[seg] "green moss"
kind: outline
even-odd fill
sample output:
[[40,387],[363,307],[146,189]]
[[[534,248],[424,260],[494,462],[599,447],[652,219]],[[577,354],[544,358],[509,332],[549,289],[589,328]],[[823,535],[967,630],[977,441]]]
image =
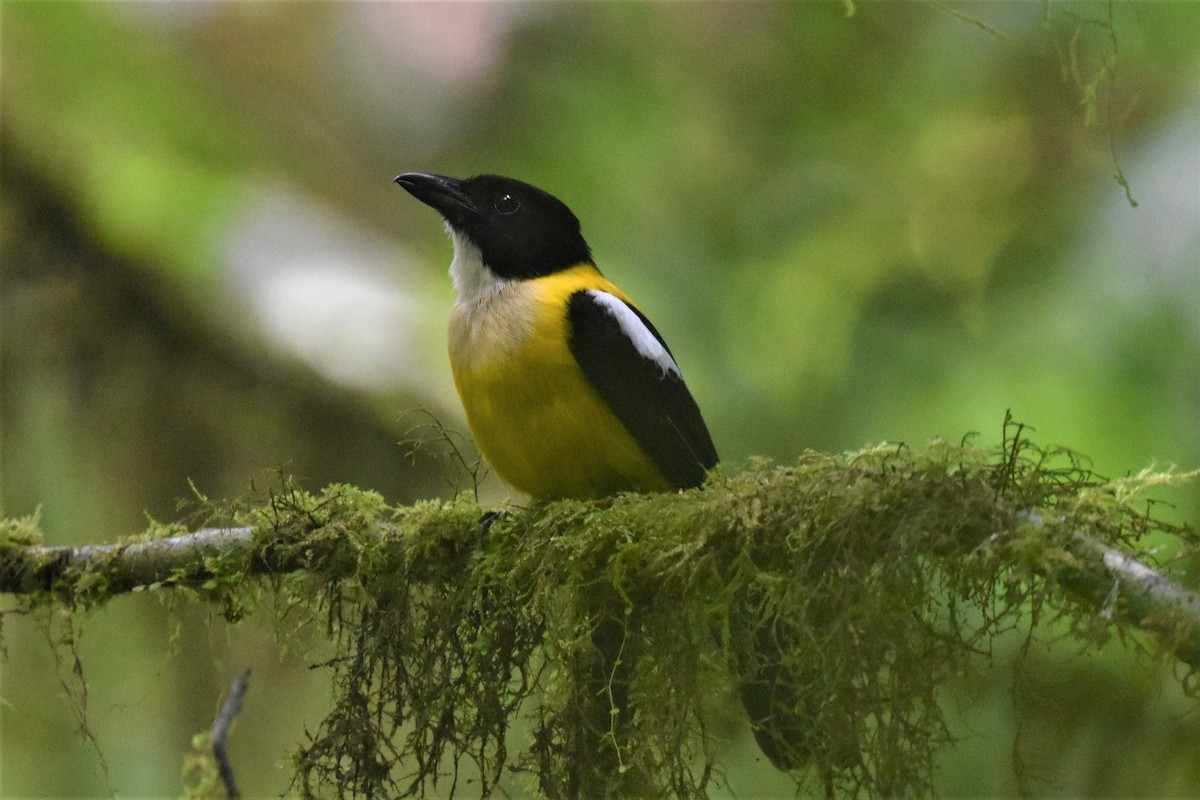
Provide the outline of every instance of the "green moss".
[[211,734],[207,733],[193,735],[191,752],[185,755],[181,775],[183,783],[182,799],[195,800],[225,797],[225,790],[220,778],[219,766],[212,750]]
[[[1038,451],[1016,433],[998,452],[937,441],[919,451],[888,445],[839,456],[811,453],[784,469],[759,463],[697,491],[673,495],[621,497],[599,505],[565,502],[508,514],[481,532],[481,509],[464,498],[451,505],[428,504],[396,514],[386,537],[369,536],[354,580],[330,583],[318,599],[343,655],[331,662],[336,700],[332,713],[297,754],[298,786],[305,795],[389,795],[433,789],[489,794],[509,769],[526,775],[532,787],[551,797],[580,793],[702,795],[714,779],[718,745],[708,733],[738,687],[767,750],[802,783],[814,779],[845,794],[928,794],[934,753],[950,739],[937,694],[949,679],[970,669],[996,633],[1045,615],[1048,598],[1071,608],[1049,580],[1075,564],[1064,543],[1078,529],[1109,542],[1129,545],[1158,525],[1131,507],[1122,482],[1107,483],[1091,475],[1069,451]],[[605,682],[595,686],[597,631],[616,621],[620,656]],[[1024,511],[1054,508],[1056,519],[1033,526]],[[510,749],[514,724],[533,731],[522,750]]]
[[0,519],[0,548],[15,547],[25,547],[39,545],[43,542],[44,537],[40,529],[40,511],[24,517]]
[[[1083,562],[1071,539],[1079,531],[1134,552],[1150,534],[1171,536],[1177,555],[1196,551],[1196,531],[1157,523],[1144,510],[1143,491],[1184,476],[1150,472],[1112,482],[1096,477],[1071,451],[1038,449],[1011,425],[1000,448],[934,442],[918,450],[888,444],[842,455],[807,453],[789,467],[757,462],[689,493],[621,496],[601,503],[562,502],[490,515],[468,498],[391,509],[375,494],[342,485],[311,493],[290,484],[233,512],[234,521],[255,526],[247,547],[205,556],[199,570],[183,569],[164,584],[187,585],[235,619],[259,607],[264,584],[272,588],[283,641],[319,621],[335,650],[326,663],[334,695],[330,713],[296,750],[293,790],[305,796],[483,795],[516,781],[546,796],[704,796],[720,779],[718,738],[738,693],[765,753],[798,780],[842,795],[929,795],[934,755],[951,739],[940,701],[947,683],[982,663],[999,633],[1059,617],[1071,623],[1082,648],[1099,642],[1112,628],[1094,626],[1100,598],[1066,591]],[[63,582],[71,607],[92,607],[107,596],[104,560]]]

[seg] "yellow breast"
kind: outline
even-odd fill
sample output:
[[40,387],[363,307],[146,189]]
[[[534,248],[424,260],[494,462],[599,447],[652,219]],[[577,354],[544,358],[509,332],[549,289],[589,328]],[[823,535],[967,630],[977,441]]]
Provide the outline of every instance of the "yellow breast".
[[623,490],[666,491],[671,486],[585,377],[568,346],[567,300],[574,292],[586,289],[604,290],[628,302],[628,298],[588,263],[540,278],[503,284],[484,295],[457,304],[451,318],[449,346],[453,375],[474,437],[483,456],[504,481],[537,499],[599,497]]

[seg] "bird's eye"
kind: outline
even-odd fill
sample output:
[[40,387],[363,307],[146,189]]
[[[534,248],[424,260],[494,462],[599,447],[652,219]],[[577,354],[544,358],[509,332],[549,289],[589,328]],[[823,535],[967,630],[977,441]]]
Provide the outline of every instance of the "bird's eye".
[[514,196],[509,193],[502,193],[495,198],[494,205],[495,209],[502,214],[511,214],[517,211],[520,206],[519,202]]

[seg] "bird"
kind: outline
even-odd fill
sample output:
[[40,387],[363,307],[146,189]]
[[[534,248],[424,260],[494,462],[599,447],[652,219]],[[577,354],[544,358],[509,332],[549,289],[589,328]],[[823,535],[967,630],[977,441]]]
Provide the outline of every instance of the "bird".
[[393,181],[441,214],[455,251],[449,270],[456,294],[449,325],[449,356],[455,384],[479,452],[503,481],[536,501],[603,498],[621,492],[664,492],[700,486],[719,458],[700,411],[665,340],[632,299],[599,271],[573,211],[553,194],[516,179],[486,173],[463,179],[409,171]]
[[[411,171],[393,181],[442,215],[455,251],[449,270],[456,294],[449,325],[449,354],[454,381],[479,452],[503,481],[537,501],[604,498],[622,492],[666,492],[700,486],[719,459],[712,438],[675,358],[660,333],[629,296],[599,271],[574,213],[558,197],[525,182],[488,173],[461,179]],[[580,608],[590,620],[593,649],[571,657],[576,683],[562,725],[577,751],[595,755],[572,765],[564,793],[573,797],[643,793],[635,771],[624,770],[614,743],[630,720],[628,691],[636,658],[626,646],[630,612],[623,595],[609,579],[591,581]]]

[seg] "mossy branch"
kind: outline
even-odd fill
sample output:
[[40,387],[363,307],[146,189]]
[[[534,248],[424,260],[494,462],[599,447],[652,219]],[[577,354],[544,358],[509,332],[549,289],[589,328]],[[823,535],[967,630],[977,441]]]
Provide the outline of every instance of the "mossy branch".
[[[295,553],[256,545],[255,527],[240,527],[204,528],[190,533],[135,542],[72,547],[6,543],[0,551],[0,592],[18,595],[44,595],[44,599],[56,598],[72,604],[102,599],[128,591],[175,586],[204,587],[219,575],[211,560],[245,562],[246,574],[268,575],[302,569],[308,560],[341,563],[347,574],[329,575],[332,579],[352,577],[352,562],[338,557],[345,543],[323,538],[300,559]],[[1192,668],[1200,669],[1200,595],[1178,584],[1136,558],[1104,544],[1082,531],[1075,531],[1062,548],[1074,560],[1060,564],[1053,571],[1062,586],[1093,605],[1097,613],[1155,633],[1171,642],[1176,656]],[[1023,519],[1035,531],[1045,526],[1043,515],[1030,511]],[[399,531],[381,527],[379,533],[382,542]],[[459,522],[457,511],[447,508],[449,518]],[[97,580],[105,588],[101,594],[94,590]],[[429,524],[441,524],[435,515]],[[1048,543],[1054,534],[1047,530]]]
[[[238,598],[268,582],[327,623],[339,653],[331,662],[335,709],[295,756],[301,794],[418,794],[441,780],[457,786],[461,761],[472,766],[471,795],[492,793],[502,779],[523,774],[545,796],[562,797],[602,784],[616,794],[701,796],[718,774],[713,726],[733,689],[740,691],[764,749],[777,764],[849,794],[921,795],[931,786],[933,753],[950,739],[936,691],[985,653],[998,632],[1054,618],[1067,621],[1085,647],[1117,629],[1143,629],[1190,668],[1200,667],[1200,597],[1166,577],[1158,553],[1189,558],[1199,542],[1194,529],[1162,523],[1147,513],[1146,490],[1192,477],[1167,471],[1106,482],[1089,473],[1070,451],[1036,449],[1014,425],[996,450],[936,442],[918,450],[889,445],[843,455],[810,453],[788,468],[761,463],[679,495],[623,496],[604,503],[561,502],[509,512],[482,525],[482,508],[465,498],[392,509],[373,493],[336,485],[315,496],[289,485],[262,503],[235,513],[227,526],[121,544],[56,549],[35,543],[30,520],[12,522],[0,543],[0,590],[20,595],[22,609],[55,603],[84,608],[139,587],[191,586],[232,608],[246,607]],[[590,783],[579,772],[596,754],[576,752],[579,727],[598,718],[576,707],[575,672],[596,661],[591,634],[603,620],[623,631],[621,664],[627,702],[601,732],[620,771]],[[523,718],[532,740],[520,753],[510,753],[509,727]]]
[[[89,595],[99,600],[125,592],[166,585],[200,585],[217,574],[207,563],[209,559],[241,559],[250,546],[254,529],[244,526],[229,528],[209,528],[179,535],[112,544],[61,546],[18,545],[10,541],[4,544],[0,566],[0,592],[22,595],[46,594],[45,600],[58,599],[71,604],[86,603]],[[269,565],[261,562],[250,565],[252,570],[267,569]],[[98,580],[102,585],[102,592],[92,588]]]

